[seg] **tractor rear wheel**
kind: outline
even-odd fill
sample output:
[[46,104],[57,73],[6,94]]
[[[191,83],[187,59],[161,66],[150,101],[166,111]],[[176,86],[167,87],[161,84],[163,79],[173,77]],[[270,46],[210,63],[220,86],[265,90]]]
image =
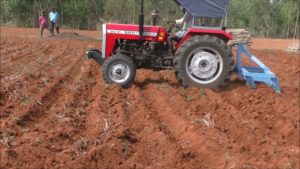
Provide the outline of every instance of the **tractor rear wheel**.
[[134,80],[136,72],[136,67],[132,59],[129,57],[123,54],[116,54],[112,56],[107,60],[106,59],[102,67],[102,72],[103,78],[108,84],[116,83],[122,86],[123,87],[128,87],[133,80]]
[[233,56],[231,50],[231,48],[227,47],[224,41],[214,36],[206,35],[196,36],[188,40],[177,50],[175,58],[175,69],[178,80],[182,81],[184,86],[192,86],[204,88],[210,88],[214,90],[218,90],[222,87],[226,86],[229,81],[234,68]]

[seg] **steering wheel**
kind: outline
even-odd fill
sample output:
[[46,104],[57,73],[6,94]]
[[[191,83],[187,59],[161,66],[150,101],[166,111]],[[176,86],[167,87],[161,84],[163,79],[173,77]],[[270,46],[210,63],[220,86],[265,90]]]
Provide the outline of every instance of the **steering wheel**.
[[166,22],[169,26],[168,31],[167,29],[168,33],[171,33],[172,32],[174,28],[180,30],[181,30],[183,29],[174,22],[166,21]]

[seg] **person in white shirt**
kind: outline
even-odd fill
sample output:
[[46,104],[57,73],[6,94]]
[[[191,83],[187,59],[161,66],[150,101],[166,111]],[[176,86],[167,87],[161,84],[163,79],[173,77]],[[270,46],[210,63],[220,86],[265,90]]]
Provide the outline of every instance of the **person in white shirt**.
[[56,9],[57,8],[52,8],[52,10],[49,14],[50,23],[51,29],[50,29],[52,34],[54,34],[54,26],[56,29],[57,34],[59,34],[59,25],[58,23],[59,15]]
[[175,20],[176,25],[182,28],[183,29],[179,31],[174,34],[169,35],[168,40],[169,50],[172,56],[174,56],[175,52],[174,50],[173,41],[180,41],[185,35],[189,27],[190,28],[192,26],[193,22],[193,18],[191,14],[187,11],[184,9],[183,8],[184,15],[183,17],[177,20]]

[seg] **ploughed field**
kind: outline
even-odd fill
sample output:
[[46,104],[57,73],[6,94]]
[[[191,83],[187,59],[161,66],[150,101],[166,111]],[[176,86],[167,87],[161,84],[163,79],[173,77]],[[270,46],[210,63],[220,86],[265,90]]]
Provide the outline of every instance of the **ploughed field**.
[[264,48],[258,48],[260,40],[256,38],[254,48],[250,50],[276,73],[283,93],[278,95],[271,89],[260,83],[256,90],[250,89],[244,83],[233,77],[230,85],[225,91],[215,92],[206,89],[184,88],[177,82],[174,71],[169,70],[157,72],[149,70],[139,70],[134,83],[127,89],[123,89],[116,85],[105,84],[102,79],[101,67],[91,60],[85,60],[85,49],[92,47],[100,48],[100,41],[94,40],[101,35],[96,32],[83,31],[78,34],[63,31],[61,36],[51,37],[39,38],[37,29],[1,28],[1,54],[0,75],[1,79],[0,104],[0,169],[17,168],[54,168],[144,169],[281,169],[299,169],[300,150],[299,135],[300,122],[299,117],[299,80],[300,76],[299,55],[285,52],[283,48],[275,48],[277,42],[279,47],[288,41],[263,40]]

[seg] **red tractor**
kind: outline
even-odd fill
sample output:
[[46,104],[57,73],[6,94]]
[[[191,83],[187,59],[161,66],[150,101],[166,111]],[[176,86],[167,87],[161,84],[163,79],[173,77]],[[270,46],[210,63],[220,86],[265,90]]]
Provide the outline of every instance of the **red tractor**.
[[[116,83],[124,87],[128,86],[135,79],[136,69],[141,68],[147,68],[155,70],[168,69],[174,69],[178,80],[182,82],[184,86],[192,86],[215,89],[216,90],[221,87],[226,86],[234,69],[234,63],[231,48],[227,46],[227,42],[232,39],[231,35],[225,32],[223,21],[228,5],[228,0],[175,0],[181,7],[191,14],[193,21],[192,26],[187,30],[182,38],[177,40],[174,44],[175,55],[173,57],[169,50],[168,38],[173,28],[176,27],[173,23],[168,30],[161,26],[157,26],[154,24],[150,26],[144,26],[143,0],[141,0],[141,13],[139,19],[139,25],[107,23],[103,25],[102,52],[92,49],[87,51],[87,57],[95,60],[102,65],[103,75],[103,79],[108,83]],[[205,23],[206,20],[217,20],[218,28]],[[153,20],[155,22],[157,13],[155,11]]]

